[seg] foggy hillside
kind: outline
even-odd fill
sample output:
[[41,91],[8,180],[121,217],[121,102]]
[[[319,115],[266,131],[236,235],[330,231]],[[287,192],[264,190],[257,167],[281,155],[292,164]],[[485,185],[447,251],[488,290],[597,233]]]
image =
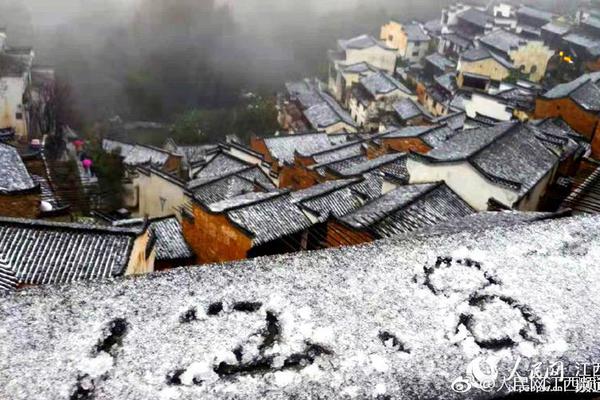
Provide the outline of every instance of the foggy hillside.
[[169,120],[177,113],[194,108],[226,107],[236,103],[241,89],[257,90],[268,93],[279,90],[285,80],[323,73],[326,69],[326,50],[335,46],[335,39],[363,33],[377,34],[378,26],[388,18],[425,20],[439,17],[440,8],[450,1],[394,0],[328,0],[52,0],[0,0],[0,24],[8,28],[10,43],[14,45],[34,45],[38,63],[54,65],[61,79],[70,84],[81,109],[90,120],[118,114],[130,119]]

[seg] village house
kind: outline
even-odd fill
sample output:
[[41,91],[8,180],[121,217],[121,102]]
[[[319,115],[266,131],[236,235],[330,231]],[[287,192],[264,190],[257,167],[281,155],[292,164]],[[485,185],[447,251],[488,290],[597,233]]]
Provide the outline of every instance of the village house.
[[285,99],[280,99],[278,107],[278,121],[281,127],[286,131],[292,133],[302,133],[310,131],[310,123],[306,118],[304,114],[304,110],[320,103],[321,99],[318,93],[319,82],[315,79],[306,79],[296,82],[289,82],[285,83],[286,91]]
[[380,33],[380,39],[385,43],[387,47],[397,50],[399,57],[406,62],[411,63],[418,63],[424,58],[428,51],[430,42],[430,38],[419,22],[402,23],[393,20],[382,26]]
[[329,91],[337,101],[345,107],[347,107],[352,87],[356,84],[363,78],[380,71],[366,62],[359,62],[361,63],[347,65],[339,64],[336,72],[331,74],[330,75],[328,89]]
[[0,256],[8,265],[17,282],[18,288],[36,285],[53,284],[64,284],[84,280],[94,280],[148,273],[154,271],[154,263],[156,252],[154,246],[154,240],[147,227],[140,229],[131,229],[46,222],[35,220],[0,218]]
[[11,48],[6,45],[6,31],[0,31],[0,129],[11,128],[15,130],[18,141],[27,141],[28,137],[28,133],[26,96],[31,82],[31,70],[34,58],[34,53],[32,49],[28,48]]
[[[495,122],[506,121],[512,120],[514,115],[513,108],[510,106],[509,101],[499,96],[493,95],[480,91],[464,91],[463,94],[463,101],[462,101],[465,113],[470,118],[476,118],[481,116],[490,119]],[[466,74],[464,76],[466,77],[470,74]]]
[[584,66],[587,71],[596,71],[600,70],[600,14],[588,14],[580,17],[579,25],[568,33],[562,36],[563,41],[560,49],[566,55],[570,57],[572,61]]
[[443,125],[435,125],[413,126],[401,128],[392,128],[380,135],[376,140],[379,143],[389,152],[416,152],[424,154],[441,145],[456,134],[458,132],[445,124]]
[[327,228],[327,237],[330,247],[337,247],[341,245],[352,245],[369,242],[379,239],[391,237],[418,230],[441,223],[449,222],[472,214],[476,212],[445,184],[437,183],[400,186],[379,198],[375,199],[354,211],[339,218],[334,219],[329,222]]
[[183,223],[184,236],[197,257],[197,262],[202,264],[238,260],[260,256],[300,251],[307,249],[308,230],[313,224],[293,201],[290,191],[275,191],[273,192],[252,192],[211,204],[207,206],[197,201],[192,202],[192,212],[184,214]]
[[409,89],[391,75],[380,71],[361,79],[358,84],[353,87],[349,103],[351,117],[362,130],[375,131],[378,129],[381,115],[392,110],[392,105],[398,100],[404,98],[410,98],[414,97]]
[[137,203],[133,208],[131,203],[128,204],[133,211],[133,215],[142,217],[153,218],[157,218],[175,215],[181,220],[180,209],[186,203],[185,192],[186,185],[185,181],[173,175],[151,166],[148,167],[140,166],[136,170],[136,174],[132,184],[137,199]]
[[598,160],[600,156],[600,72],[585,74],[573,81],[558,85],[537,98],[535,110],[535,118],[539,119],[559,117],[569,124],[572,128],[585,137],[592,144],[592,156]]
[[172,138],[168,138],[163,145],[163,150],[173,154],[178,154],[182,156],[182,169],[184,172],[181,176],[189,176],[196,167],[206,162],[211,158],[213,154],[219,150],[219,144],[189,145],[178,145]]
[[378,69],[390,73],[394,73],[396,65],[397,55],[396,50],[387,46],[384,42],[379,41],[370,35],[362,35],[346,40],[338,40],[338,48],[336,53],[331,53],[330,76],[335,75],[339,65],[351,65],[364,62]]
[[527,6],[522,6],[516,10],[517,24],[516,32],[529,38],[538,39],[541,35],[541,28],[552,21],[556,16],[552,13]]
[[545,76],[548,63],[555,53],[541,40],[526,39],[514,33],[499,29],[484,36],[479,39],[480,46],[484,47],[511,63],[514,68],[527,75],[528,79],[534,82],[538,82]]
[[494,18],[485,11],[475,8],[470,8],[457,14],[456,19],[457,23],[454,29],[457,32],[463,37],[471,38],[475,39],[490,32],[494,27]]
[[456,74],[452,72],[439,76],[435,77],[433,81],[424,80],[419,82],[416,89],[417,97],[419,102],[425,109],[428,113],[436,117],[443,116],[451,112],[451,103],[457,91],[456,78]]
[[30,174],[16,148],[8,144],[0,142],[0,215],[9,217],[26,218],[37,218],[41,212],[41,192],[40,185]]
[[[286,121],[283,126],[292,127],[295,125],[306,127],[312,131],[331,133],[344,132],[356,132],[356,125],[349,113],[340,106],[332,96],[323,90],[321,82],[317,81],[305,80],[297,83],[289,83],[286,85],[290,98],[290,102],[294,103],[293,108],[289,103],[287,108],[282,109],[283,114],[279,116],[281,121]],[[290,107],[298,111],[302,114],[301,122],[293,122],[298,119],[294,114],[290,114]]]
[[431,54],[424,58],[424,64],[423,73],[426,78],[431,79],[444,74],[452,72],[456,70],[456,63],[448,58],[436,52]]
[[516,30],[517,26],[516,8],[514,5],[507,2],[498,2],[492,6],[492,15],[494,19],[494,25],[498,27],[503,28],[510,30]]
[[464,73],[479,75],[488,77],[493,80],[501,81],[507,79],[513,70],[513,64],[485,47],[480,47],[468,50],[460,55],[459,61],[457,66],[458,74],[458,79],[462,81]]
[[428,183],[442,180],[472,207],[479,211],[489,210],[491,204],[500,205],[506,208],[527,211],[538,210],[550,184],[554,181],[559,166],[561,154],[550,149],[540,138],[541,133],[534,127],[520,123],[507,122],[484,128],[461,131],[427,154],[411,153],[407,166],[412,183]]
[[406,98],[397,102],[392,105],[393,111],[393,115],[395,118],[395,122],[400,126],[426,125],[426,121],[432,117],[423,106],[411,98]]

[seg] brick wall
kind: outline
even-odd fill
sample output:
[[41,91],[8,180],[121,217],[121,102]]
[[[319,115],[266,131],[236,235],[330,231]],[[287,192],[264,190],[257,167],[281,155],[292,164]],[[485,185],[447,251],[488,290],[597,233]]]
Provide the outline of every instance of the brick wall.
[[193,204],[193,218],[184,216],[182,221],[184,237],[196,255],[198,264],[215,263],[239,260],[247,258],[247,255],[252,246],[252,242],[251,238],[228,220],[227,217],[221,214],[212,214],[206,211],[196,204]]
[[327,229],[327,238],[326,242],[328,247],[337,247],[349,245],[356,245],[371,242],[376,239],[369,233],[364,231],[358,231],[336,221],[332,220],[328,222]]
[[598,122],[600,118],[593,113],[584,110],[570,99],[566,98],[562,99],[546,99],[538,98],[536,101],[535,119],[541,119],[551,117],[560,117],[566,122],[575,130],[591,140]]
[[40,205],[41,199],[39,193],[27,193],[29,194],[10,195],[0,194],[0,216],[16,218],[21,218],[34,219],[38,217],[40,213]]

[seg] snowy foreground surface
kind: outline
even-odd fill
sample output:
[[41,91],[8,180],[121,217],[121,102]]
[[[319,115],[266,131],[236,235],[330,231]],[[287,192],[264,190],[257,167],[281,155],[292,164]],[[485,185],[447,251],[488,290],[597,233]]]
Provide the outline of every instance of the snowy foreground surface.
[[362,247],[248,261],[232,265],[192,268],[134,279],[30,290],[0,298],[0,399],[211,399],[422,398],[497,398],[504,394],[473,389],[462,395],[451,390],[452,381],[465,374],[467,365],[477,356],[499,356],[498,375],[508,377],[517,357],[522,357],[521,366],[538,361],[562,361],[572,373],[576,363],[600,363],[600,299],[600,218],[569,218],[489,229],[447,230],[432,236],[395,239]]

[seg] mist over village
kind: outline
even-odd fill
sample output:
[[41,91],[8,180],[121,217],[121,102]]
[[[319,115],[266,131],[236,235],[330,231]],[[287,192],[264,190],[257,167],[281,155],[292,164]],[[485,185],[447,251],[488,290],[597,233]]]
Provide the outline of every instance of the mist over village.
[[390,399],[600,399],[600,305],[600,1],[426,0],[0,0],[0,400]]

